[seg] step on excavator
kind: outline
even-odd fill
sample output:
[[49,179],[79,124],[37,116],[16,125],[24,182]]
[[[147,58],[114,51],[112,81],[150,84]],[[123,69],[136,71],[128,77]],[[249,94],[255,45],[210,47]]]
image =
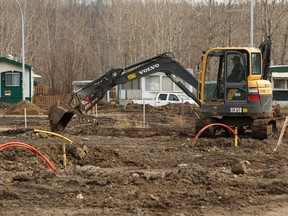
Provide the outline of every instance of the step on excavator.
[[[52,131],[63,131],[69,122],[75,114],[82,119],[87,118],[96,123],[97,121],[94,116],[86,114],[104,97],[106,92],[115,86],[159,72],[163,72],[185,93],[196,102],[201,112],[201,118],[196,121],[195,126],[195,133],[199,131],[205,126],[212,123],[220,123],[225,124],[231,127],[237,127],[240,134],[248,130],[252,131],[252,137],[260,139],[265,139],[273,136],[277,129],[277,119],[272,113],[272,88],[268,71],[270,59],[271,47],[271,41],[269,37],[257,48],[245,47],[217,47],[204,52],[201,58],[201,62],[198,67],[197,77],[195,76],[177,60],[172,53],[163,53],[122,68],[115,68],[110,70],[103,75],[87,84],[78,90],[72,93],[71,98],[65,108],[61,107],[55,107],[51,108],[49,114],[50,126]],[[205,132],[204,136],[214,136],[218,127],[210,127]],[[186,87],[186,83],[192,86],[197,91],[191,91]]]

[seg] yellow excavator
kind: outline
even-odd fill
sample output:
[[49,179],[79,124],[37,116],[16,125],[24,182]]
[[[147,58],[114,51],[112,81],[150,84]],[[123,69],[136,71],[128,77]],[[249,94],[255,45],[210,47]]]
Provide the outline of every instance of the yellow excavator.
[[[203,127],[212,123],[222,123],[232,127],[238,127],[239,132],[243,133],[247,130],[252,131],[252,136],[259,139],[264,139],[273,135],[277,128],[276,121],[272,114],[272,88],[268,71],[270,59],[271,45],[271,41],[268,37],[258,48],[244,47],[219,47],[211,49],[207,52],[203,52],[202,61],[199,67],[198,76],[196,77],[176,59],[172,53],[164,53],[141,61],[123,68],[118,68],[110,70],[103,75],[87,84],[72,94],[71,99],[65,108],[57,107],[52,108],[49,113],[50,125],[52,131],[63,131],[75,113],[80,118],[87,118],[93,121],[96,121],[95,117],[86,114],[89,110],[103,98],[106,92],[115,86],[159,72],[165,73],[179,88],[196,102],[201,110],[202,116],[195,124],[195,131],[197,132]],[[217,127],[212,127],[204,133],[209,136],[213,136]],[[190,90],[184,85],[183,80],[195,88],[196,92]],[[88,106],[83,104],[84,101],[88,102]]]

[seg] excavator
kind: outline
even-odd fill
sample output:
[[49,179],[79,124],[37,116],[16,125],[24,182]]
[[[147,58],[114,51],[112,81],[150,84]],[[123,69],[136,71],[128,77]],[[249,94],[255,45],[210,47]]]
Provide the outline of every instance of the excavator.
[[[110,70],[98,78],[88,83],[78,90],[73,92],[70,99],[65,108],[61,107],[55,107],[51,108],[49,114],[50,126],[52,131],[63,131],[69,122],[75,114],[80,118],[85,118],[95,122],[97,121],[94,116],[87,114],[104,96],[107,91],[116,86],[137,79],[148,76],[157,72],[163,72],[185,93],[196,102],[201,112],[201,118],[196,121],[195,128],[196,133],[205,126],[212,123],[220,123],[225,124],[231,127],[237,127],[239,135],[250,129],[252,136],[258,139],[265,139],[271,137],[277,129],[276,120],[272,113],[272,88],[268,71],[270,59],[271,45],[271,41],[268,37],[258,48],[244,47],[217,47],[204,52],[201,58],[201,62],[198,67],[198,75],[194,76],[190,71],[177,60],[173,54],[168,52],[157,55],[138,62],[123,68],[115,68]],[[213,136],[216,132],[217,126],[208,128],[205,132],[205,136]],[[194,88],[197,91],[191,91],[184,85],[183,80]]]

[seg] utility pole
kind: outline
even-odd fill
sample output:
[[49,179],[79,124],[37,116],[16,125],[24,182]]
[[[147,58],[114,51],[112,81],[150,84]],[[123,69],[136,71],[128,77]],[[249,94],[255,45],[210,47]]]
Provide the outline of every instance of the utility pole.
[[21,14],[22,30],[22,97],[24,101],[25,99],[25,87],[26,83],[25,78],[26,77],[25,74],[25,55],[24,40],[25,40],[24,35],[24,16],[23,11],[21,5],[18,0],[15,0],[19,7]]
[[254,0],[251,0],[250,15],[250,47],[253,47],[254,46],[253,41],[253,37],[254,37],[253,33],[254,23]]

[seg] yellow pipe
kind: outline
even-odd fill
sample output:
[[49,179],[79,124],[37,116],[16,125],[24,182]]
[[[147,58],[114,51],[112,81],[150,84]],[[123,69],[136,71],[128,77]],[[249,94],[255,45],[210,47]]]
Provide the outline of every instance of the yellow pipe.
[[42,130],[34,129],[34,132],[44,133],[49,134],[62,138],[67,141],[71,144],[74,142],[68,138],[61,135],[53,132],[47,131]]
[[235,131],[235,138],[234,143],[235,147],[238,147],[238,129],[236,126]]
[[[61,135],[53,132],[47,131],[42,130],[34,129],[34,132],[50,134],[58,137],[62,138],[67,141],[71,144],[73,143],[73,141],[69,139],[68,138]],[[62,146],[63,156],[63,164],[65,170],[66,168],[67,162],[66,153],[66,149],[65,142]]]

